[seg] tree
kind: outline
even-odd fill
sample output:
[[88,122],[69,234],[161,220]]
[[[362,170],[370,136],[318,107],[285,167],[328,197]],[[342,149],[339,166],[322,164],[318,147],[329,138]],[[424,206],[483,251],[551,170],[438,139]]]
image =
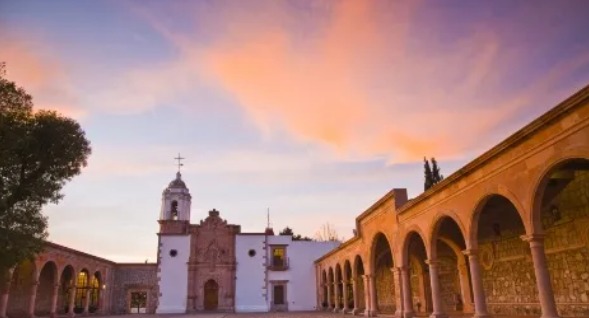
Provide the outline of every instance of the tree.
[[302,235],[298,234],[295,235],[293,231],[290,227],[286,226],[279,234],[280,235],[291,235],[294,242],[295,241],[311,241],[312,239],[306,236],[303,237]]
[[46,237],[47,220],[41,213],[42,206],[50,202],[57,203],[64,196],[59,192],[67,182],[80,173],[82,167],[87,165],[87,158],[91,152],[89,141],[85,138],[85,134],[78,123],[53,111],[40,110],[33,111],[33,98],[22,88],[5,78],[5,67],[0,64],[0,273],[41,251]]
[[438,166],[437,162],[433,156],[431,159],[431,167],[429,161],[424,156],[424,190],[427,190],[444,179],[443,175],[440,174],[440,170]]
[[434,183],[433,180],[432,170],[430,164],[428,160],[424,156],[424,190],[427,190],[432,187]]
[[324,223],[321,227],[316,233],[314,238],[318,241],[323,241],[325,242],[330,241],[339,242],[343,241],[343,238],[339,236],[333,225],[329,223]]

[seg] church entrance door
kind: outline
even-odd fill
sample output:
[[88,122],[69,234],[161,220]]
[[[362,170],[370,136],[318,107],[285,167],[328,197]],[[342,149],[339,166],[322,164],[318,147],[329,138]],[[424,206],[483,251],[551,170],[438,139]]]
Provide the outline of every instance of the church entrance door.
[[216,281],[212,279],[210,279],[205,283],[204,288],[204,309],[207,310],[216,310],[218,307],[218,289],[219,289],[218,285]]

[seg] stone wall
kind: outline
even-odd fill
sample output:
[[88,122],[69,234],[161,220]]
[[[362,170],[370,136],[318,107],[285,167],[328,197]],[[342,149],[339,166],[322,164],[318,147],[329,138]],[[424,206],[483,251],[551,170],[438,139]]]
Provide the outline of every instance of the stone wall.
[[147,303],[147,313],[154,313],[157,305],[157,298],[158,294],[157,287],[157,264],[118,264],[115,269],[115,275],[113,291],[112,306],[113,313],[118,314],[128,313],[129,307],[129,297],[131,292],[140,291],[146,292],[148,296]]
[[377,270],[375,276],[375,282],[377,301],[377,305],[379,313],[391,313],[395,312],[395,294],[393,274],[390,267],[380,266]]
[[439,278],[441,290],[441,295],[443,303],[445,309],[449,311],[462,310],[456,308],[456,295],[460,295],[460,285],[456,258],[448,256],[439,257],[440,266],[439,271]]

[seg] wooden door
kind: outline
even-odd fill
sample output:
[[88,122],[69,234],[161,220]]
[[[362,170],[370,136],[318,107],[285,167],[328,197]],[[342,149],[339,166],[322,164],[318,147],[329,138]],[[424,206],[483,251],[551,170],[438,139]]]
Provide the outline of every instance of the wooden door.
[[207,310],[216,310],[218,307],[218,289],[219,289],[218,285],[215,280],[210,279],[205,283],[204,288],[204,309]]

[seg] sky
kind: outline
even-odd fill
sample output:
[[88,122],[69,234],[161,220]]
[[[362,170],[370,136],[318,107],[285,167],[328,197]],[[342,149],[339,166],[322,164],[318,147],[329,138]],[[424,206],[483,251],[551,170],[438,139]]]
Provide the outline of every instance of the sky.
[[267,208],[275,231],[290,226],[295,232],[312,237],[323,224],[331,223],[342,237],[351,238],[354,218],[392,188],[407,188],[410,198],[423,191],[423,156],[437,158],[446,177],[589,83],[589,1],[334,1],[312,0],[288,1],[31,1],[0,1],[0,60],[7,63],[7,76],[33,95],[36,109],[54,109],[79,121],[93,148],[86,168],[62,189],[65,196],[59,204],[46,206],[43,212],[49,219],[49,240],[118,262],[156,261],[158,222],[162,191],[176,175],[175,156],[185,157],[182,175],[192,193],[192,223],[198,223],[214,207],[229,223],[240,224],[243,232],[260,232],[265,228]]

